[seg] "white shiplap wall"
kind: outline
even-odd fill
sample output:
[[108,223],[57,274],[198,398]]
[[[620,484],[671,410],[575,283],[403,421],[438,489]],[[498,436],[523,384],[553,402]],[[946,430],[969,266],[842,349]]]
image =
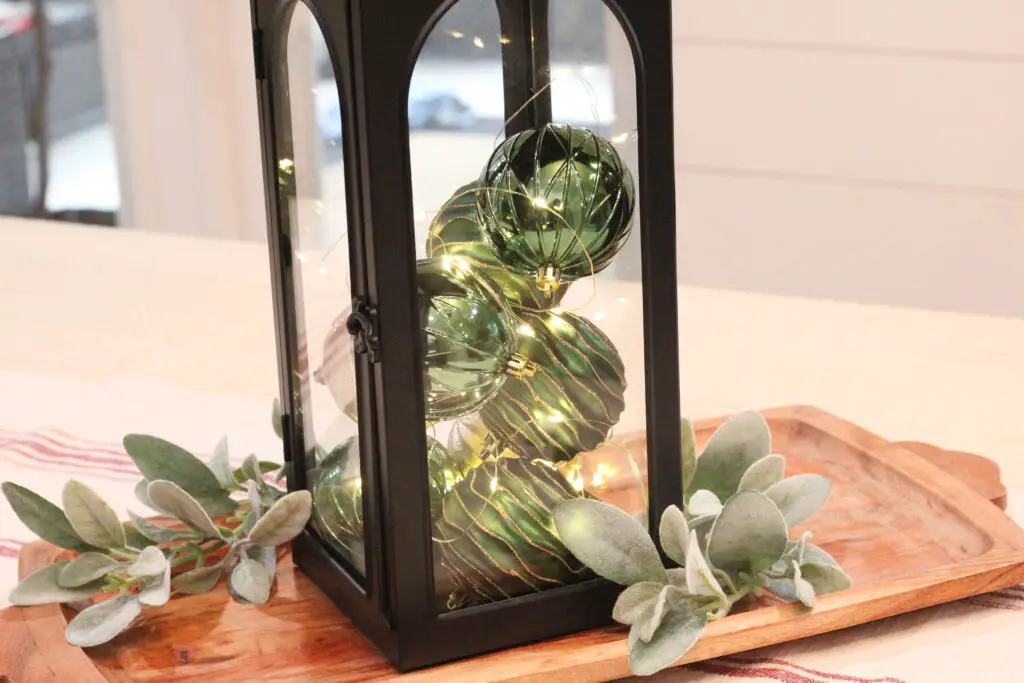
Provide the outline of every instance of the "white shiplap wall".
[[674,0],[677,172],[679,198],[681,279],[690,284],[858,301],[1024,317],[1024,56],[1024,3],[1014,0]]

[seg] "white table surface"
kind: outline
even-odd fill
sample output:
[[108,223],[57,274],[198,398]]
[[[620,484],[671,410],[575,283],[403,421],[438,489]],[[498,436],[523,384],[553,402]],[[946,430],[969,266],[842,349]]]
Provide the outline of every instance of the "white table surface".
[[[277,391],[268,256],[262,245],[0,218],[0,430],[0,480],[13,478],[55,500],[66,477],[75,475],[117,501],[131,502],[131,477],[71,467],[31,467],[3,442],[21,434],[57,434],[68,443],[115,444],[131,430],[158,434],[204,454],[226,433],[236,460],[254,451],[266,458],[281,457],[269,424],[270,404]],[[684,414],[701,417],[794,403],[814,404],[891,439],[918,440],[986,455],[999,463],[1010,492],[1024,491],[1024,443],[1019,425],[1024,402],[1024,320],[871,306],[679,287]],[[925,648],[926,660],[946,672],[972,672],[964,655],[999,660],[1000,642],[979,638],[977,629],[1024,632],[1019,614],[960,604],[948,610],[976,610],[970,624],[947,628],[915,615],[857,632],[864,644],[850,653],[833,636],[785,646],[786,666],[838,671],[857,680],[960,681],[960,677],[914,677],[906,649]],[[599,298],[583,307],[590,315],[603,310],[601,325],[617,343],[630,371],[631,399],[621,429],[642,424],[643,411],[635,396],[642,383],[635,283],[605,282]],[[4,502],[0,504],[0,607],[15,576],[14,561],[2,553],[29,537]],[[571,307],[590,299],[576,286]],[[996,675],[997,667],[986,681],[1016,680]]]

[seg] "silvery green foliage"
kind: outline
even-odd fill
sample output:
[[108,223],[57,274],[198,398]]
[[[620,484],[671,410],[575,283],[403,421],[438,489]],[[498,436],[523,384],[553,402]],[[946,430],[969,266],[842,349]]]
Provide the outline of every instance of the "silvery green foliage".
[[[269,600],[276,570],[276,546],[292,540],[305,526],[311,514],[312,498],[306,490],[289,494],[263,479],[281,466],[249,456],[241,467],[231,470],[226,438],[219,441],[208,464],[179,446],[152,436],[130,435],[124,439],[125,449],[145,478],[135,487],[136,496],[144,506],[175,519],[178,523],[157,523],[128,510],[130,523],[121,523],[117,513],[91,488],[74,480],[67,482],[62,495],[63,509],[25,488],[5,482],[1,489],[18,518],[39,537],[60,547],[81,552],[76,558],[40,569],[21,582],[9,596],[13,606],[79,602],[99,596],[108,598],[82,610],[69,624],[65,635],[69,643],[87,648],[110,641],[133,623],[145,606],[163,606],[173,593],[198,594],[212,590],[223,576],[229,576],[229,593],[242,602],[258,604]],[[275,429],[279,429],[279,412],[275,404]]]
[[827,500],[832,487],[828,479],[815,475],[800,475],[784,480],[785,457],[771,453],[771,439],[767,424],[759,414],[750,410],[728,420],[713,434],[702,454],[696,459],[692,424],[683,420],[683,459],[685,511],[670,505],[661,516],[658,534],[664,554],[680,567],[665,569],[648,531],[635,518],[617,508],[593,499],[578,499],[561,504],[555,509],[554,522],[563,542],[577,558],[602,577],[626,586],[613,607],[612,619],[629,627],[629,668],[634,675],[650,675],[677,662],[702,635],[709,621],[727,616],[734,605],[745,597],[769,592],[784,599],[813,607],[818,596],[850,588],[850,579],[827,552],[810,543],[810,531],[797,540],[789,539],[790,528],[810,518]]

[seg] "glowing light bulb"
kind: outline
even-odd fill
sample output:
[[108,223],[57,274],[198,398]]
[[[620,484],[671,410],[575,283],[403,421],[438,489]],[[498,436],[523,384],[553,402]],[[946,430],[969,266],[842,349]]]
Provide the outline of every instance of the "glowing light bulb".
[[481,49],[483,49],[485,46],[484,42],[482,38],[478,36],[473,37],[473,42],[475,46]]
[[594,313],[593,318],[595,321],[599,321],[603,319],[606,315],[607,314],[603,311],[598,311]]
[[295,257],[301,262],[305,263],[308,259],[308,258],[304,253],[298,250],[297,249],[294,253]]
[[459,31],[449,31],[450,35],[455,39],[459,39],[464,38],[465,34]]
[[327,268],[325,264],[321,262],[322,263],[318,264],[317,271],[320,275],[324,276],[328,273]]
[[492,493],[497,491],[498,485],[498,480],[497,476],[493,476],[491,480],[490,485],[490,489]]
[[628,132],[624,132],[616,135],[610,138],[612,143],[619,144],[624,143],[628,139],[630,134]]
[[548,208],[548,204],[545,198],[534,198],[532,202],[537,208],[546,209]]

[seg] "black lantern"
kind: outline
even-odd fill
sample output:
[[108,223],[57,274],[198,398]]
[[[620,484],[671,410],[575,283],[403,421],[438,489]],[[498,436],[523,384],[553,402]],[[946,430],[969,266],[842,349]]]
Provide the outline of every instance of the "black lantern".
[[406,670],[607,624],[617,588],[590,574],[561,544],[550,517],[558,502],[591,495],[621,506],[657,530],[662,509],[682,499],[676,291],[672,84],[671,0],[383,0],[252,0],[286,460],[292,465],[289,488],[313,491],[314,519],[293,546],[295,561],[399,669]]

